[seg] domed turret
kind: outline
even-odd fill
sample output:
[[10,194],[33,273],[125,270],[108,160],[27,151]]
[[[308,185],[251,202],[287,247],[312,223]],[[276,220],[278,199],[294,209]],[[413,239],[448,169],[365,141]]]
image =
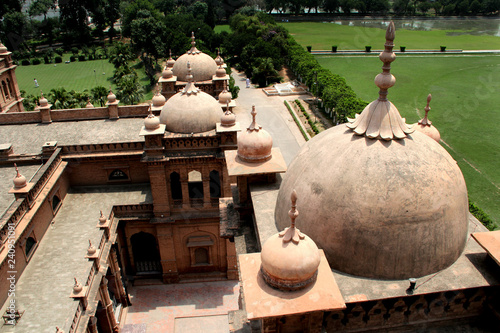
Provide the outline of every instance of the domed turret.
[[152,99],[153,108],[154,107],[161,107],[165,104],[166,100],[166,98],[160,93],[159,86],[160,85],[156,84],[156,90],[155,95]]
[[187,63],[187,73],[186,78],[188,81],[183,90],[170,98],[163,107],[160,116],[160,123],[165,124],[167,131],[178,133],[198,133],[216,129],[216,123],[220,121],[222,114],[222,109],[217,101],[211,96],[206,93],[201,91],[195,86],[191,72],[190,63]]
[[48,101],[44,96],[42,91],[41,93],[41,97],[39,101],[40,108],[41,107],[47,107],[49,105]]
[[418,121],[419,122],[413,125],[416,130],[421,132],[427,135],[439,143],[440,141],[440,134],[436,127],[432,125],[432,123],[428,118],[428,113],[431,109],[429,105],[432,97],[430,93],[427,98],[427,104],[425,108],[425,114],[424,118]]
[[220,50],[218,50],[217,55],[216,59],[215,57],[215,62],[217,66],[222,66],[224,64],[224,60],[223,59],[220,55]]
[[21,174],[20,173],[16,163],[14,163],[16,174],[16,175],[13,180],[14,188],[15,189],[17,190],[25,187],[26,185],[27,187],[27,182],[26,177]]
[[195,45],[196,45],[194,34],[192,32],[192,43],[191,41],[192,48],[186,53],[178,58],[174,65],[172,69],[175,76],[181,81],[188,81],[187,76],[187,63],[189,62],[192,68],[193,81],[202,81],[211,80],[217,69],[217,66],[214,59],[208,55],[198,50]]
[[167,79],[171,78],[173,77],[173,73],[171,68],[167,66],[165,66],[163,71],[162,72],[162,78]]
[[173,68],[174,65],[176,61],[172,58],[172,54],[170,49],[169,52],[169,58],[166,63],[166,67],[170,69]]
[[[287,217],[288,195],[293,188],[304,196],[297,207],[303,207],[302,220],[297,222],[297,226],[306,233],[324,250],[331,267],[345,273],[366,277],[386,279],[405,279],[434,273],[451,265],[460,255],[466,243],[468,224],[467,220],[468,208],[467,190],[463,176],[456,163],[446,150],[429,137],[408,127],[394,105],[387,100],[387,90],[396,82],[390,73],[390,64],[395,58],[393,52],[394,26],[392,21],[387,30],[385,49],[379,56],[383,63],[383,73],[378,75],[375,82],[380,89],[379,98],[368,105],[358,117],[349,124],[336,126],[319,134],[305,144],[290,165],[280,187],[275,210],[276,223],[280,229],[288,224]],[[315,221],[313,223],[301,223],[301,221]]]
[[256,123],[256,113],[255,106],[252,106],[251,116],[252,114],[252,122],[245,132],[242,133],[238,138],[238,145],[237,154],[240,159],[246,162],[263,162],[272,158],[272,145],[273,143],[272,138],[269,133]]
[[102,210],[100,211],[99,224],[104,224],[107,220],[102,211]]
[[263,244],[261,255],[261,270],[264,280],[272,287],[283,290],[296,290],[304,288],[316,281],[320,259],[319,249],[311,238],[302,233],[295,226],[295,220],[299,214],[296,208],[297,195],[294,189],[291,196],[292,206],[288,213],[289,218],[291,219],[291,226],[284,229],[283,231],[272,236]]
[[216,71],[216,77],[224,77],[226,76],[226,72],[224,68],[221,67],[223,66],[219,66],[219,67]]
[[219,95],[218,97],[219,103],[225,105],[231,102],[232,96],[232,95],[227,89],[227,83],[228,82],[224,81],[223,86],[223,90]]
[[146,130],[155,130],[159,128],[160,126],[160,122],[159,118],[155,116],[152,112],[151,104],[149,108],[149,113],[147,117],[146,117],[144,121],[144,125]]
[[90,256],[94,255],[95,254],[97,250],[93,244],[92,243],[90,239],[89,240],[89,247],[87,249],[87,255]]
[[109,93],[107,97],[108,101],[108,103],[115,103],[116,101],[116,96],[112,91],[110,88]]
[[94,106],[91,102],[89,97],[85,108],[94,108]]
[[221,120],[221,126],[226,127],[230,127],[236,124],[236,117],[234,113],[232,113],[229,107],[229,103],[227,103],[225,113],[222,115]]

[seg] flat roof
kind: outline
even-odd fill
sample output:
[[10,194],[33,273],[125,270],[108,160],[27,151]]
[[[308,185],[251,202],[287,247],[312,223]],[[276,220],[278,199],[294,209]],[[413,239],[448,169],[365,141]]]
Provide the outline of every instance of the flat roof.
[[134,141],[144,141],[144,137],[138,136],[144,123],[144,118],[122,118],[115,120],[104,119],[98,120],[90,120],[59,122],[53,122],[49,124],[35,123],[37,124],[26,124],[0,125],[0,144],[8,143],[12,143],[13,151],[14,154],[39,154],[45,142],[50,141],[57,141],[58,145],[65,145],[88,144],[121,142]]
[[[8,208],[15,200],[14,194],[8,193],[13,186],[13,180],[16,176],[16,172],[13,163],[12,164],[0,166],[0,216],[2,216]],[[19,172],[26,178],[28,182],[34,176],[36,172],[41,166],[41,164],[37,164],[33,165],[22,165],[18,166]]]
[[[496,263],[489,259],[486,251],[470,236],[473,232],[488,231],[480,222],[469,213],[469,236],[464,251],[454,264],[444,270],[417,279],[416,288],[414,295],[445,291],[487,286],[500,284],[500,268]],[[362,301],[406,296],[406,290],[409,286],[409,280],[385,280],[359,277],[332,270],[340,290],[346,302]],[[274,211],[280,182],[274,184],[256,185],[250,185],[250,191],[254,207],[255,217],[256,235],[261,247],[269,237],[278,232],[274,217]]]
[[[80,283],[85,284],[93,262],[85,258],[89,238],[97,248],[104,231],[97,226],[100,209],[107,216],[115,204],[134,204],[152,201],[149,185],[107,185],[105,186],[79,187],[71,188],[63,201],[60,209],[44,235],[36,235],[39,241],[37,248],[26,268],[16,284],[15,297],[17,309],[25,312],[16,326],[4,325],[0,326],[0,332],[30,333],[37,332],[54,332],[57,325],[62,328],[70,326],[79,302],[69,297],[74,283],[74,276]],[[9,298],[1,308],[1,314],[5,313]],[[16,260],[25,260],[20,257]]]

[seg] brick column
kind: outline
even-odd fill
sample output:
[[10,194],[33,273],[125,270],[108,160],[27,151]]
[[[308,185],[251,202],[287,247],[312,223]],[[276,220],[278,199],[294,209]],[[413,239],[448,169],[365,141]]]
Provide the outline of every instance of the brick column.
[[187,170],[184,168],[180,170],[181,172],[180,176],[181,182],[182,192],[183,208],[190,207],[189,191],[188,184],[188,177]]
[[113,247],[110,252],[110,266],[114,277],[115,283],[116,288],[119,293],[120,302],[125,306],[127,306],[128,302],[127,301],[127,295],[124,288],[121,277],[121,269],[118,264],[117,256],[116,251]]
[[237,178],[237,182],[239,197],[239,203],[243,204],[248,202],[249,201],[248,180],[246,176],[238,176]]
[[231,187],[230,178],[228,172],[226,163],[223,164],[222,173],[220,178],[221,184],[221,197],[232,197]]
[[165,172],[165,168],[163,163],[150,162],[152,163],[148,163],[148,170],[149,174],[154,206],[154,215],[157,217],[161,217],[161,215],[168,216],[170,215],[170,208],[166,177]]
[[211,205],[210,190],[210,183],[209,168],[203,166],[202,170],[202,174],[203,192],[204,197],[203,200],[203,207],[210,207]]
[[179,281],[179,277],[176,259],[174,238],[173,237],[173,231],[172,226],[163,224],[157,226],[157,236],[159,245],[161,260],[162,269],[163,273],[162,275],[162,279],[164,283],[176,283]]
[[113,332],[119,332],[119,327],[117,322],[116,321],[113,309],[113,305],[111,299],[110,299],[108,290],[107,286],[108,282],[106,278],[103,277],[101,281],[100,288],[103,304],[104,302],[103,307],[105,309],[109,324],[112,329]]
[[227,278],[230,280],[239,280],[237,262],[237,257],[234,240],[234,238],[232,242],[230,239],[226,239],[226,244],[227,266]]

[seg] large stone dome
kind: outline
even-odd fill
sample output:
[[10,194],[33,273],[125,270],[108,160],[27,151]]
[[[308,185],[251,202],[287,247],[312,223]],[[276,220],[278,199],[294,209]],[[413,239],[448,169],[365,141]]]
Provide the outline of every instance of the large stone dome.
[[195,82],[200,81],[212,80],[212,76],[216,73],[218,67],[214,59],[208,55],[198,50],[195,46],[195,38],[193,33],[192,38],[192,48],[186,53],[178,58],[175,62],[172,69],[173,73],[179,81],[188,81],[187,78],[188,73],[187,70],[187,64],[190,63],[192,70],[193,79]]
[[380,90],[380,98],[369,104],[358,118],[347,125],[339,125],[316,136],[304,145],[290,165],[281,185],[276,205],[275,216],[278,229],[284,228],[288,223],[288,194],[295,188],[302,198],[297,206],[302,212],[302,219],[297,222],[297,227],[310,236],[325,253],[331,267],[346,273],[366,277],[388,279],[403,279],[422,276],[436,272],[449,266],[459,257],[466,243],[468,207],[467,190],[463,176],[457,164],[444,148],[426,135],[408,127],[393,104],[386,99],[387,89],[393,85],[395,80],[390,73],[390,63],[394,58],[392,53],[393,25],[389,25],[386,48],[380,57],[384,63],[383,71],[375,81]]
[[[216,123],[220,121],[223,111],[216,99],[208,94],[201,91],[196,87],[190,74],[191,69],[189,68],[187,77],[188,82],[185,88],[180,92],[171,97],[162,108],[160,116],[160,123],[165,124],[167,131],[178,133],[198,133],[216,129]],[[186,66],[189,67],[189,62]]]

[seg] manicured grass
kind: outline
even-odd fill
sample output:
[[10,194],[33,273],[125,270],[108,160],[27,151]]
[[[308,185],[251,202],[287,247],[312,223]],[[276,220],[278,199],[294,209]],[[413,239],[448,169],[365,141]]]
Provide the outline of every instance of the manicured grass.
[[221,31],[231,32],[230,26],[228,25],[218,25],[214,27],[214,32],[219,33],[223,32]]
[[[394,103],[408,123],[414,123],[423,116],[427,94],[432,93],[431,110],[428,116],[441,133],[441,137],[448,146],[443,145],[457,161],[463,172],[468,188],[470,199],[490,215],[496,224],[500,225],[500,130],[498,125],[500,121],[499,107],[500,103],[500,56],[407,56],[399,56],[392,64],[392,72],[396,78],[396,85],[389,90],[389,99]],[[319,63],[333,72],[345,77],[348,83],[363,100],[372,101],[378,97],[378,89],[373,82],[374,77],[381,72],[382,64],[377,56],[362,57],[316,56]]]
[[[331,50],[331,45],[337,45],[338,50],[364,50],[365,45],[371,45],[373,49],[383,49],[383,44],[385,33],[384,29],[373,28],[344,26],[326,22],[293,22],[291,23],[278,23],[285,27],[294,37],[297,42],[304,46],[312,46],[312,50]],[[406,46],[406,50],[421,50],[426,49],[439,50],[441,45],[447,46],[447,50],[454,49],[472,50],[493,49],[500,49],[500,37],[481,35],[481,36],[469,34],[465,31],[455,30],[441,30],[423,31],[405,30],[399,29],[396,33],[395,45],[399,50],[399,46]]]
[[[116,93],[116,87],[111,80],[114,70],[113,65],[106,59],[102,60],[98,60],[79,62],[78,61],[67,64],[63,62],[58,64],[45,64],[25,66],[18,66],[16,69],[16,75],[20,90],[25,90],[27,94],[40,95],[41,90],[47,95],[51,89],[56,88],[63,87],[68,91],[72,90],[79,91],[89,90],[96,86],[103,86],[107,88],[111,87]],[[143,69],[136,69],[142,85],[147,85],[149,81],[146,76]],[[151,99],[153,95],[151,91],[144,95],[143,100]],[[34,78],[36,78],[40,87],[35,89]],[[65,55],[64,60],[69,59],[69,55]]]

